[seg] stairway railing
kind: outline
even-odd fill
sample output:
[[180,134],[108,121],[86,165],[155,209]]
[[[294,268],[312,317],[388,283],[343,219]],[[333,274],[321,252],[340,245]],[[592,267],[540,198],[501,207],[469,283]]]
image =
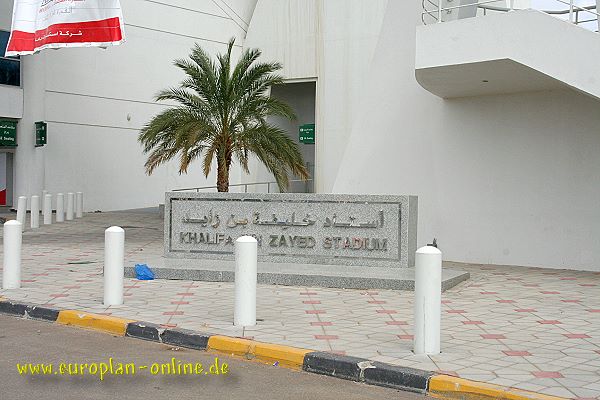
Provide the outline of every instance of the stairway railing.
[[[423,24],[439,23],[458,18],[447,18],[446,16],[450,15],[462,9],[476,7],[477,10],[476,15],[487,15],[488,12],[509,12],[524,8],[516,6],[514,0],[503,1],[499,0],[490,0],[480,1],[474,0],[470,3],[453,6],[444,5],[444,0],[422,0],[422,12],[421,17]],[[568,16],[568,21],[577,25],[581,25],[599,21],[600,17],[596,5],[588,5],[584,6],[575,4],[575,0],[547,0],[553,1],[565,7],[555,10],[545,9],[538,10],[554,16]],[[589,30],[598,31],[598,24]],[[507,7],[498,6],[497,3],[506,3]],[[534,7],[526,7],[529,9]]]
[[[235,184],[229,184],[230,192],[247,193],[249,188],[255,188],[259,190],[251,192],[254,193],[279,193],[278,189],[277,182],[273,181],[268,181],[264,182],[243,183]],[[200,187],[176,189],[172,189],[173,192],[193,191],[196,192],[212,192],[217,191],[217,186],[203,186],[205,187]],[[309,193],[310,183],[312,183],[312,178],[307,180],[290,180],[290,188],[293,183],[301,183],[305,184],[305,191],[300,193]]]

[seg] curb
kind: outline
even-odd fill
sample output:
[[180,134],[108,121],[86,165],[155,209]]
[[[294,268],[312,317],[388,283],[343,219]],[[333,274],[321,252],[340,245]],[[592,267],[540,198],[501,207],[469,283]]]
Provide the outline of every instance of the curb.
[[246,339],[216,335],[209,338],[207,350],[227,354],[235,355],[244,357],[248,359],[253,359],[275,365],[279,365],[293,369],[302,370],[306,354],[312,353],[312,350],[296,348],[289,346],[265,343]]
[[61,310],[58,315],[56,322],[60,324],[77,326],[79,327],[97,330],[121,336],[125,336],[126,329],[129,323],[135,321],[125,319],[102,315],[95,314],[73,310]]
[[433,397],[448,399],[495,399],[518,400],[532,399],[533,400],[555,400],[563,398],[512,388],[504,387],[497,385],[478,382],[446,375],[439,375],[431,378],[428,393]]
[[22,303],[16,303],[0,297],[0,313],[4,313],[27,318],[39,320],[43,320],[53,322],[57,320],[59,314],[59,310],[45,307]]
[[177,328],[173,329],[167,329],[163,328],[159,325],[142,321],[128,323],[125,334],[125,336],[135,338],[158,342],[166,344],[189,348],[199,350],[206,350],[207,348],[209,339],[212,335],[184,329]]
[[74,310],[60,310],[11,301],[0,297],[0,313],[31,319],[41,320],[95,330],[120,336],[124,336],[193,349],[220,353],[316,374],[324,375],[372,385],[425,394],[436,398],[470,400],[564,400],[563,398],[459,378],[434,372],[392,365],[360,358],[255,341],[241,338],[216,335],[178,328],[172,329],[163,328],[159,325],[143,321],[137,321]]

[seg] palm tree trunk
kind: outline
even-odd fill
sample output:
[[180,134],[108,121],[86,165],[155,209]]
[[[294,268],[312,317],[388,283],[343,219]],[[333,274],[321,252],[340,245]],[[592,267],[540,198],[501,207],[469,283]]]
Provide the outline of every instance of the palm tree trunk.
[[218,163],[217,168],[217,188],[218,192],[228,192],[229,190],[229,168],[225,165]]

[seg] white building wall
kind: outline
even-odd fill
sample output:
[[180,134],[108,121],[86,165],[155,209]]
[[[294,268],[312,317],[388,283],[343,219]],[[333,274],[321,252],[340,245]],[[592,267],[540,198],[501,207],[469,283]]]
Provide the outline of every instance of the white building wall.
[[[388,0],[365,1],[361,0],[258,0],[244,46],[261,48],[265,60],[277,60],[283,63],[283,75],[292,81],[300,79],[317,79],[316,142],[316,189],[321,192],[329,192],[334,183],[354,117],[360,110],[360,102],[366,83],[366,76],[373,59],[373,52],[377,43]],[[254,180],[254,173],[248,180]]]
[[[186,58],[195,42],[214,53],[224,51],[230,37],[237,37],[236,55],[240,53],[247,28],[256,0],[234,0],[206,1],[180,0],[167,2],[139,0],[122,0],[126,37],[125,45],[105,49],[66,49],[22,57],[23,69],[22,81],[25,94],[25,113],[19,124],[19,144],[15,158],[16,181],[15,196],[38,194],[44,189],[54,192],[85,191],[86,211],[121,209],[154,206],[164,201],[164,192],[174,188],[216,185],[214,174],[205,180],[198,163],[184,176],[179,175],[176,161],[161,167],[150,177],[145,175],[143,166],[145,158],[137,141],[139,129],[167,105],[154,103],[153,97],[160,89],[177,85],[184,75],[172,63],[175,58]],[[33,123],[40,120],[48,121],[48,146],[34,149]],[[240,174],[237,170],[232,177],[232,181],[240,181]],[[3,5],[2,11],[13,8]]]
[[317,12],[319,0],[290,0],[286,1],[272,0],[258,0],[245,43],[245,48],[254,48],[259,47],[265,60],[279,61],[283,67],[281,72],[287,79],[304,78],[315,78],[317,74],[317,45],[319,37],[319,12]]
[[340,170],[342,157],[349,142],[348,136],[352,129],[354,117],[362,112],[362,99],[368,89],[368,81],[371,65],[375,62],[374,51],[380,38],[380,27],[390,1],[386,0],[363,1],[359,0],[319,0],[321,37],[320,50],[318,54],[318,101],[317,122],[318,127],[316,163],[316,186],[319,191],[328,192],[332,190],[338,176],[344,175],[344,171]]
[[[317,126],[317,181],[320,192],[391,194],[413,194],[419,196],[419,245],[437,237],[446,259],[455,261],[596,270],[600,270],[600,176],[597,172],[600,168],[600,102],[572,90],[564,90],[443,100],[422,89],[415,80],[415,27],[420,24],[421,2],[380,1],[372,2],[318,1],[319,32],[317,57],[318,73]],[[250,26],[248,42],[263,48],[275,48],[274,53],[287,50],[277,45],[276,27],[285,23],[276,20],[272,25]],[[264,43],[253,41],[253,29],[261,31],[260,37],[272,37]],[[284,57],[293,61],[294,47],[289,47]]]
[[0,85],[0,116],[4,118],[10,118],[17,119],[23,117],[23,89],[19,87],[8,86],[4,85]]

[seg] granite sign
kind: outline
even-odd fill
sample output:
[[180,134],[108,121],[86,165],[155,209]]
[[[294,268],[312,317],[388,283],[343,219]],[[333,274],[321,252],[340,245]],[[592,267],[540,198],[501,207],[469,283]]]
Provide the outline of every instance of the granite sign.
[[165,211],[165,255],[171,258],[212,259],[233,260],[234,242],[238,237],[248,235],[257,238],[259,261],[275,262],[402,267],[413,266],[416,247],[417,213],[417,196],[405,196],[336,195],[322,194],[262,194],[171,192],[166,194]]

